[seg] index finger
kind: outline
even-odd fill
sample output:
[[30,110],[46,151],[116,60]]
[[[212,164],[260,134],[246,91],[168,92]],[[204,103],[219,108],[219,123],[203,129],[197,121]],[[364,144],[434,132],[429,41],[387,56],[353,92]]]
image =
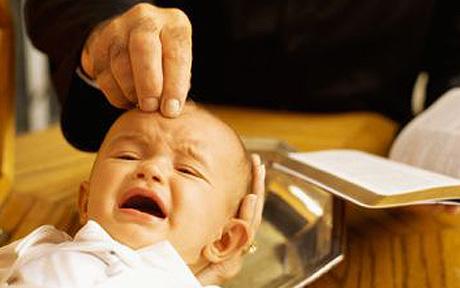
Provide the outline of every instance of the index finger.
[[159,106],[159,101],[162,90],[163,76],[161,54],[162,47],[161,46],[157,24],[147,19],[130,32],[129,49],[134,83],[140,109],[151,112],[157,110]]
[[191,25],[184,13],[177,9],[173,9],[169,11],[171,14],[169,24],[165,25],[160,35],[163,52],[162,58],[163,66],[163,89],[161,99],[161,111],[164,116],[169,117],[177,117],[180,113],[184,102],[185,102],[190,85],[192,58],[192,38]]

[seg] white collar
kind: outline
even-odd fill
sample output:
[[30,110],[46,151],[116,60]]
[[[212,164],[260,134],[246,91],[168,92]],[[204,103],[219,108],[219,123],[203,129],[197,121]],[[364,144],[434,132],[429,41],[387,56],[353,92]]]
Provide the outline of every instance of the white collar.
[[91,247],[92,251],[96,252],[94,248],[99,247],[106,249],[110,249],[116,253],[126,264],[134,268],[139,267],[153,267],[168,271],[185,271],[185,275],[191,281],[198,283],[198,281],[173,246],[166,240],[135,250],[115,240],[96,222],[90,219],[76,234],[72,242],[77,244],[85,250],[84,246]]

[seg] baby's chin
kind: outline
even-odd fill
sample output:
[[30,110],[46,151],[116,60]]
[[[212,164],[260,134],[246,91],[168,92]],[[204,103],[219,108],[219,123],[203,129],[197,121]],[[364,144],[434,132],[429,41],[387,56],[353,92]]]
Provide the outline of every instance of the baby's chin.
[[106,228],[106,230],[114,240],[134,250],[142,249],[159,243],[160,242],[167,240],[167,235],[162,231],[152,231],[143,227],[138,227],[138,225],[125,225],[127,224],[118,226],[114,230],[112,227]]
[[191,271],[195,274],[197,273],[209,265],[209,261],[205,258],[199,249],[194,249],[190,247],[185,247],[174,242],[173,239],[171,242],[165,235],[151,235],[151,237],[142,237],[138,234],[136,235],[123,233],[118,235],[116,233],[111,237],[120,243],[134,250],[138,250],[147,248],[155,245],[159,243],[164,241],[168,241],[173,246],[176,251],[181,257],[184,262],[188,265]]
[[164,241],[168,241],[189,267],[192,272],[198,272],[208,266],[209,262],[204,256],[202,252],[204,248],[205,244],[200,242],[192,244],[193,240],[188,237],[174,237],[170,230],[166,227],[162,225],[142,225],[136,222],[114,221],[110,221],[107,223],[100,223],[102,226],[113,239],[122,244],[134,250],[144,249]]

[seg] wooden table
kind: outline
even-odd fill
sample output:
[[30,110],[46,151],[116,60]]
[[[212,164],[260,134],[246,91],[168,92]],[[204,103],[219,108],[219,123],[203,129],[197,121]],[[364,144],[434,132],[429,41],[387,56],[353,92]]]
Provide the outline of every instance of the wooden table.
[[[308,287],[375,287],[379,288],[406,287],[460,287],[460,216],[450,215],[442,209],[436,207],[413,209],[366,210],[348,204],[346,209],[348,230],[345,260],[330,272]],[[73,233],[79,226],[76,214],[76,194],[80,181],[88,176],[94,155],[76,151],[67,145],[61,135],[58,127],[55,126],[43,132],[17,137],[16,154],[15,183],[12,191],[0,211],[0,227],[9,232],[12,240],[18,239],[43,223],[49,223]],[[212,110],[246,136],[268,136],[282,138],[300,150],[312,150],[324,148],[356,148],[380,154],[385,153],[397,129],[396,125],[377,115],[364,113],[333,115],[307,115],[212,107]]]

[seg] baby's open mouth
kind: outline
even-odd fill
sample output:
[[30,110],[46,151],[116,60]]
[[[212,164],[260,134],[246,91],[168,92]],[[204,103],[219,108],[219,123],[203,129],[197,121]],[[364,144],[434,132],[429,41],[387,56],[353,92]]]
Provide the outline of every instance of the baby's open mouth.
[[163,219],[167,217],[165,212],[163,209],[161,204],[155,199],[149,195],[137,194],[129,196],[121,203],[120,208],[125,209],[133,209],[138,211],[144,213]]

